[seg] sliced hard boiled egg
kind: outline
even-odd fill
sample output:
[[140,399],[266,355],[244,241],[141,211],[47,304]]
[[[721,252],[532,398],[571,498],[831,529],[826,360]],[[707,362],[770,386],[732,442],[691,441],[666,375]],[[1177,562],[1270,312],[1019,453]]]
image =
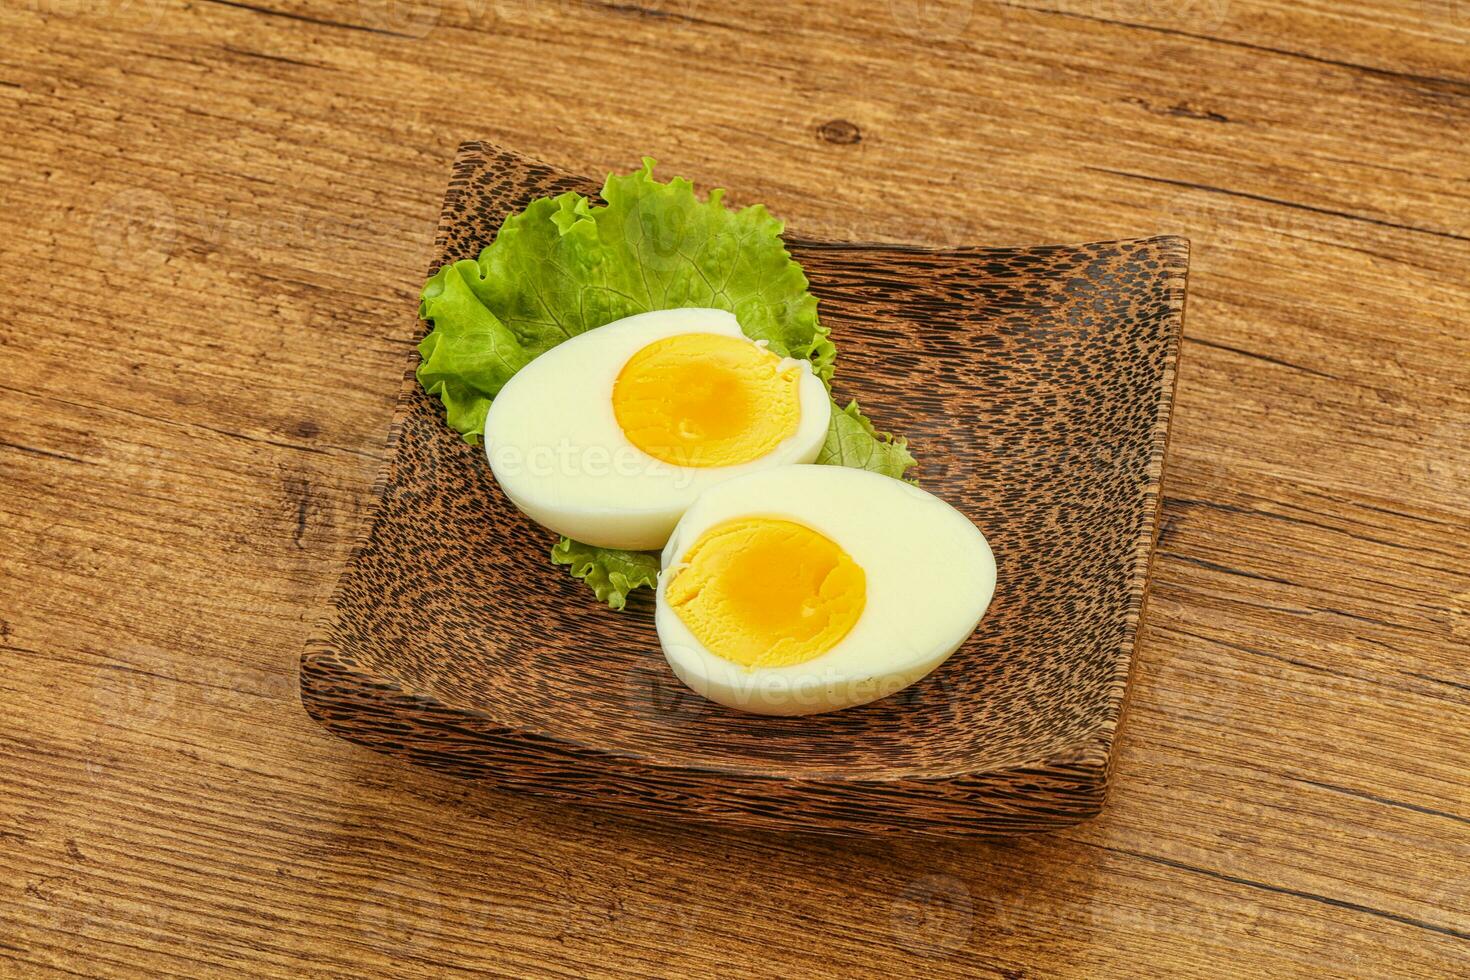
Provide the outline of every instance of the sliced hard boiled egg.
[[665,657],[678,677],[699,694],[730,707],[759,714],[803,715],[852,707],[892,694],[926,676],[952,654],[976,628],[994,593],[997,569],[987,540],[969,519],[942,500],[898,479],[846,467],[794,464],[752,473],[708,489],[681,518],[665,548],[656,601],[656,626]]
[[662,547],[679,517],[701,492],[721,481],[769,467],[815,460],[825,438],[832,408],[824,386],[806,361],[781,357],[743,335],[735,315],[715,309],[678,309],[646,313],[620,320],[568,339],[523,367],[495,397],[484,424],[487,452],[494,475],[509,499],[530,518],[557,532],[594,546],[647,551]]

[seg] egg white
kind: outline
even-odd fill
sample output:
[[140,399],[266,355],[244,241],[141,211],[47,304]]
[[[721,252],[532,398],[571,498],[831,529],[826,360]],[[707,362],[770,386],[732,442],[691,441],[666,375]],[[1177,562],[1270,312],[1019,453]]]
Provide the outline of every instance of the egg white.
[[[984,536],[969,519],[942,500],[900,480],[851,468],[823,465],[794,465],[760,471],[723,483],[706,491],[679,521],[662,554],[663,570],[657,588],[656,626],[665,657],[680,680],[702,696],[735,709],[768,715],[801,715],[843,709],[888,696],[921,679],[945,661],[974,631],[992,599],[996,582],[995,558]],[[746,668],[711,652],[698,641],[665,597],[679,560],[707,529],[731,520],[751,517],[782,519],[802,524],[830,538],[863,568],[866,578],[866,605],[856,624],[831,650],[803,663],[784,667]]]
[[815,460],[830,423],[831,402],[820,379],[813,374],[809,362],[797,360],[800,420],[796,432],[760,459],[726,467],[683,467],[655,459],[631,443],[616,420],[612,400],[613,385],[627,360],[653,341],[682,334],[705,333],[744,337],[736,317],[727,311],[692,308],[649,312],[607,324],[564,341],[517,372],[492,402],[485,424],[486,452],[496,479],[512,503],[534,521],[554,531],[595,546],[631,550],[662,548],[679,517],[704,490],[728,479],[775,466]]

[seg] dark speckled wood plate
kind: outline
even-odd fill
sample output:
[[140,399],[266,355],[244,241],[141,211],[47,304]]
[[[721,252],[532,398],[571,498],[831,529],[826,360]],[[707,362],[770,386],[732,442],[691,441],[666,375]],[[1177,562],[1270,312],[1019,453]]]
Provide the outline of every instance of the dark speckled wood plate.
[[[444,425],[440,408],[407,375],[390,438],[392,457],[371,522],[302,658],[302,697],[311,716],[351,741],[454,775],[579,803],[740,826],[829,832],[1000,835],[1059,828],[1099,813],[1104,799],[1147,585],[1184,303],[1187,242],[1163,237],[1073,246],[944,249],[787,240],[810,279],[840,352],[835,393],[859,398],[876,425],[909,436],[923,486],[965,511],[988,536],[999,564],[997,595],[977,633],[933,675],[891,698],[844,712],[799,718],[752,717],[706,702],[679,685],[658,650],[649,592],[639,592],[622,614],[607,610],[546,556],[553,536],[524,519],[499,492],[479,448],[466,445]],[[536,197],[572,189],[594,195],[599,185],[483,143],[462,146],[443,209],[435,264],[478,254],[506,216]]]

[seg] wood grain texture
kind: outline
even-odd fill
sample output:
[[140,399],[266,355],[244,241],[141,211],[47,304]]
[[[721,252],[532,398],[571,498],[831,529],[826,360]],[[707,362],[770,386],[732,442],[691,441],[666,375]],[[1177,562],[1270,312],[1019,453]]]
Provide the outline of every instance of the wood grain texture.
[[[776,719],[730,711],[685,690],[659,654],[649,594],[639,594],[621,615],[596,605],[584,587],[546,560],[550,535],[521,514],[496,485],[483,454],[443,424],[443,408],[407,372],[389,440],[392,457],[363,544],[352,556],[302,660],[302,699],[311,715],[345,738],[452,775],[649,817],[702,818],[731,826],[853,834],[883,832],[997,836],[1058,829],[1097,814],[1105,797],[1153,550],[1185,292],[1187,242],[1161,239],[1015,249],[930,249],[788,240],[822,306],[822,321],[843,353],[838,402],[858,394],[878,425],[908,434],[921,455],[920,481],[987,531],[1003,585],[980,630],[931,677],[893,697],[833,715]],[[503,221],[536,199],[574,190],[595,197],[600,186],[489,143],[462,145],[449,184],[432,268],[480,254]]]
[[[787,4],[500,2],[23,0],[0,7],[2,376],[0,494],[0,973],[23,975],[814,975],[965,977],[1144,975],[1460,976],[1470,969],[1469,797],[1470,627],[1470,400],[1470,170],[1462,139],[1470,109],[1470,18],[1455,0],[1152,3],[1145,0]],[[578,173],[635,165],[638,156],[769,205],[795,227],[829,238],[1007,245],[1172,233],[1192,238],[1190,298],[1160,542],[1112,799],[1097,821],[1008,844],[817,840],[629,820],[439,779],[328,737],[299,707],[296,656],[362,524],[406,350],[384,326],[409,319],[456,143],[490,136]]]

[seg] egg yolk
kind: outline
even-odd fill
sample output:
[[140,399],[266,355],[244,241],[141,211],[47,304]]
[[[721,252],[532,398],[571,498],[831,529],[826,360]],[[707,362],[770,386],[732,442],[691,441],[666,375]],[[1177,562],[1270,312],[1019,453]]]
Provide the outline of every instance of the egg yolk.
[[794,364],[783,367],[781,358],[743,338],[716,334],[693,333],[667,337],[643,347],[626,362],[615,382],[611,400],[617,422],[633,445],[658,460],[686,467],[715,467],[741,464],[764,456],[797,431],[800,420],[799,388],[800,370]]
[[709,651],[744,667],[780,667],[803,663],[828,651],[847,635],[862,614],[866,600],[866,577],[862,568],[834,541],[804,525],[778,519],[746,518],[726,522],[705,531],[688,551],[667,587],[665,598],[697,640]]

